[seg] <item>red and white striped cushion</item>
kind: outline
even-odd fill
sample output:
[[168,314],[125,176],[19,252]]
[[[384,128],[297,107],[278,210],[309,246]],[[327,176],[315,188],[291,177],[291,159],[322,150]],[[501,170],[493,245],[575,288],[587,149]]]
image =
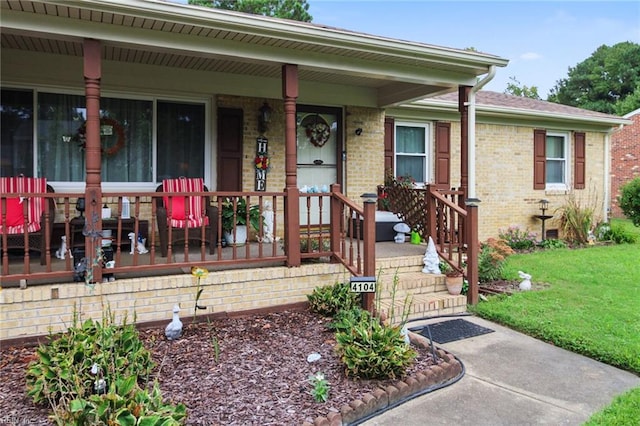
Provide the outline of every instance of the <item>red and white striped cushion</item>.
[[[24,216],[23,213],[24,203],[28,203],[27,213],[28,223],[25,229],[29,232],[37,232],[41,229],[40,220],[45,208],[45,198],[37,197],[30,198],[20,197],[7,197],[6,200],[7,209],[13,211],[8,211],[6,216],[7,226],[4,226],[4,218],[0,217],[0,233],[20,234],[25,232]],[[47,184],[46,178],[38,178],[20,176],[16,177],[0,177],[0,192],[4,197],[8,194],[43,193],[47,193]],[[18,198],[18,202],[14,201]]]
[[[164,197],[164,204],[169,212],[171,209],[171,218],[168,217],[168,223],[171,227],[180,228],[191,228],[209,224],[209,219],[203,211],[203,200],[201,196],[186,197],[188,205],[188,215],[186,214],[185,197]],[[163,180],[163,192],[178,192],[187,193],[204,191],[204,186],[203,179],[199,178],[180,178],[176,179],[169,179]]]

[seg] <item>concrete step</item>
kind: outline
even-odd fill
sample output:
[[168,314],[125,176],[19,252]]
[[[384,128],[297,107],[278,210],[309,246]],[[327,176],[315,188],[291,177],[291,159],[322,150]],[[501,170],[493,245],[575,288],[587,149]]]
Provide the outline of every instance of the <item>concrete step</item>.
[[[405,313],[404,298],[400,299],[396,297],[395,300],[389,299],[381,299],[379,303],[379,310],[389,318],[392,324],[397,324],[405,318],[409,321],[442,315],[466,313],[467,299],[466,295],[450,295],[446,290],[434,293],[417,295],[412,298],[410,303],[407,307],[407,311]],[[391,318],[392,310],[393,306],[393,318]]]

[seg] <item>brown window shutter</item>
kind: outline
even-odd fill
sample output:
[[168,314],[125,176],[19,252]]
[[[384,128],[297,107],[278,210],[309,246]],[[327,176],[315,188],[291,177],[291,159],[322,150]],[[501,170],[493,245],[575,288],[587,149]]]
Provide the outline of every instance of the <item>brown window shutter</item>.
[[390,117],[385,117],[385,122],[384,127],[385,131],[384,136],[384,166],[385,174],[387,173],[387,169],[395,177],[394,164],[394,152],[395,148],[394,143],[395,139],[395,135],[394,118]]
[[534,164],[533,189],[545,189],[546,183],[546,131],[544,130],[534,129]]
[[436,148],[435,175],[435,184],[438,189],[450,189],[450,166],[451,152],[450,123],[446,122],[436,122],[435,141]]
[[579,133],[575,132],[574,137],[574,189],[584,189],[586,185],[586,140],[585,133]]

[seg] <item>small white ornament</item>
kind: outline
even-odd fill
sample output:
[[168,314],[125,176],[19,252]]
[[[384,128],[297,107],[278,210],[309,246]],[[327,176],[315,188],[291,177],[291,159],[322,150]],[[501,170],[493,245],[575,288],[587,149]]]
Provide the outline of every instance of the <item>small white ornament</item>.
[[310,353],[307,358],[307,362],[312,363],[317,361],[321,359],[321,355],[317,353]]
[[523,291],[527,291],[531,289],[531,275],[528,274],[522,271],[518,271],[519,275],[522,280],[522,281],[519,285],[519,289]]

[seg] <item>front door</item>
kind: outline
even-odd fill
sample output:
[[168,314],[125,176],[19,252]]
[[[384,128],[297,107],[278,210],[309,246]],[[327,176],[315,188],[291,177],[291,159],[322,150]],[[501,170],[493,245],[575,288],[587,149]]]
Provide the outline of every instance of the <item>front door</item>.
[[[297,124],[297,174],[298,186],[302,193],[316,193],[329,192],[330,185],[342,181],[341,165],[342,133],[342,118],[341,109],[337,108],[317,107],[298,105],[296,120]],[[330,223],[328,197],[325,197],[321,219],[317,202],[312,204],[311,214],[308,220],[307,212],[306,199],[301,199],[300,214],[300,221],[301,225],[321,223],[326,224]]]

